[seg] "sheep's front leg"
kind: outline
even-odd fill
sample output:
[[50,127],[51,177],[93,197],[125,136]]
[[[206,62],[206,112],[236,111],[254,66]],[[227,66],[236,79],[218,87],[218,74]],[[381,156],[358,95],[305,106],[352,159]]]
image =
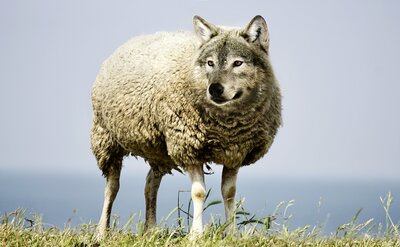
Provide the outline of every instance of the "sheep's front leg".
[[232,232],[235,231],[236,227],[235,206],[235,202],[236,186],[237,176],[239,168],[228,168],[224,166],[222,173],[222,178],[221,189],[224,202],[226,221],[231,223],[232,224],[230,228]]
[[146,212],[145,230],[148,230],[156,226],[156,220],[157,200],[157,195],[158,191],[162,178],[163,174],[156,172],[151,168],[146,178],[145,190]]
[[192,184],[191,191],[191,195],[193,203],[193,221],[190,233],[191,239],[201,235],[203,231],[202,217],[203,207],[206,191],[204,180],[204,174],[202,165],[200,166],[193,166],[189,167],[187,171],[190,177]]

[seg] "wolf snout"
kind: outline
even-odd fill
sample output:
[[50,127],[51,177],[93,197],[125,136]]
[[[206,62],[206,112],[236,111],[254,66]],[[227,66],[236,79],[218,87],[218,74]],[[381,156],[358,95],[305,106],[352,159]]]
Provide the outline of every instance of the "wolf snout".
[[240,89],[238,90],[234,88],[226,88],[220,83],[212,83],[208,88],[209,99],[218,104],[222,104],[232,100],[236,100],[240,98],[244,92]]
[[212,83],[209,87],[209,89],[208,89],[211,96],[217,98],[221,97],[221,95],[222,95],[224,91],[224,87],[219,83]]

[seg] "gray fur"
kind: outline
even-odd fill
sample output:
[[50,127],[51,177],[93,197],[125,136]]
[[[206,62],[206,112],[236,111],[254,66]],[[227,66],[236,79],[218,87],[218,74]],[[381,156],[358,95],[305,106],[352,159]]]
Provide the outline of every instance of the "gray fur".
[[[93,124],[91,134],[92,150],[104,175],[107,177],[115,165],[119,171],[120,162],[125,155],[141,156],[149,163],[156,177],[169,173],[174,169],[188,170],[189,166],[200,166],[212,162],[223,165],[228,168],[236,168],[254,163],[267,153],[281,123],[281,94],[268,57],[269,37],[264,18],[256,16],[245,29],[227,29],[215,26],[196,16],[194,20],[196,35],[187,32],[161,33],[133,38],[115,51],[103,64],[94,84],[92,93],[93,113]],[[211,99],[209,88],[212,83],[218,83],[225,89],[221,97],[228,102],[219,105]],[[245,62],[239,69],[231,67],[237,57]],[[207,59],[215,58],[214,62],[208,63]],[[214,63],[212,67],[206,67]]]

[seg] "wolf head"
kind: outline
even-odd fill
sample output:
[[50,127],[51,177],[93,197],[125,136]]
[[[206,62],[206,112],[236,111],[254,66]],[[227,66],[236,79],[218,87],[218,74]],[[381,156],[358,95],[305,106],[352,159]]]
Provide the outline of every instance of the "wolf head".
[[268,97],[268,93],[275,82],[275,79],[268,59],[269,37],[267,25],[262,16],[255,16],[246,27],[242,29],[226,28],[216,26],[208,22],[199,16],[195,16],[193,20],[194,29],[196,34],[200,40],[201,45],[195,62],[194,73],[195,80],[202,85],[204,96],[203,103],[207,104],[208,108],[217,108],[225,111],[229,110],[237,110],[238,107],[253,107],[255,110],[257,104],[265,103],[265,98]]

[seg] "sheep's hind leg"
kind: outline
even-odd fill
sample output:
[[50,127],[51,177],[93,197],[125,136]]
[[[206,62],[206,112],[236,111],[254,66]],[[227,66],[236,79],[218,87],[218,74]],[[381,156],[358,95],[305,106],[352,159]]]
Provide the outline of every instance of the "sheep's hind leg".
[[203,210],[203,206],[206,193],[206,189],[204,181],[204,174],[202,165],[198,166],[190,166],[187,170],[190,177],[192,183],[191,190],[191,195],[193,203],[193,220],[192,227],[190,231],[190,238],[193,239],[203,234],[202,214]]
[[110,217],[113,204],[118,192],[120,184],[119,183],[120,176],[121,166],[115,166],[110,169],[108,174],[106,177],[106,184],[104,194],[104,200],[102,212],[97,229],[96,238],[100,240],[105,236],[106,232],[109,227],[110,223]]
[[92,149],[97,161],[98,165],[106,179],[106,184],[104,194],[104,200],[102,212],[96,231],[96,239],[100,240],[105,237],[105,235],[110,223],[110,216],[113,203],[117,195],[119,188],[119,183],[120,175],[124,153],[123,149],[115,142],[113,140],[109,133],[97,123],[96,118],[92,127],[91,138]]
[[228,168],[224,166],[222,173],[222,176],[221,189],[224,202],[226,221],[230,223],[232,225],[227,229],[229,233],[234,233],[236,229],[235,205],[236,184],[238,171],[239,168]]
[[157,195],[158,191],[162,178],[164,174],[156,171],[152,168],[151,167],[146,178],[145,190],[144,195],[145,193],[146,208],[146,212],[145,231],[149,230],[156,226],[157,222],[156,221],[157,199]]

